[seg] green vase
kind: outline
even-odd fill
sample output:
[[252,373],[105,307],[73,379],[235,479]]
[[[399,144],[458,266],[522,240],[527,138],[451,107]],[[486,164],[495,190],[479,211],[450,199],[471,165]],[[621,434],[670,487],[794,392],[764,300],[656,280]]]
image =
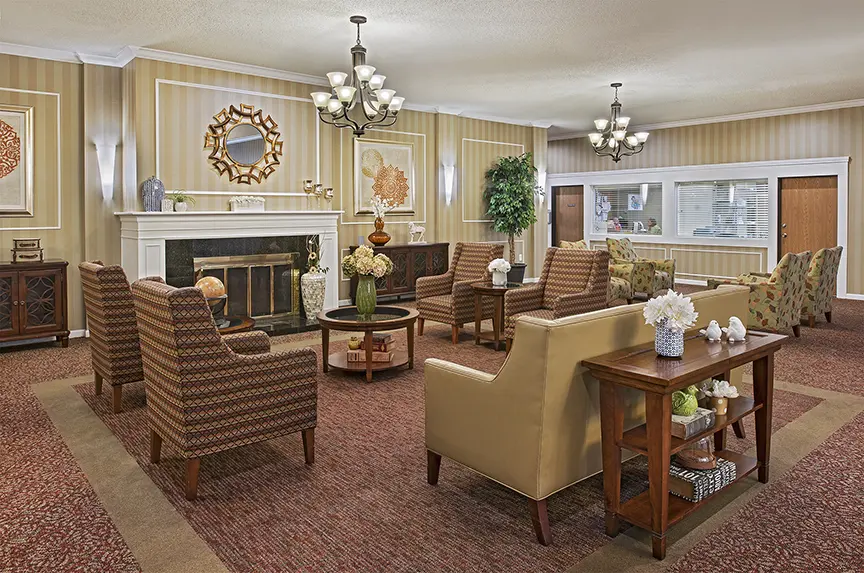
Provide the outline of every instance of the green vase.
[[374,314],[376,305],[377,291],[374,276],[368,275],[360,275],[356,293],[356,303],[358,314],[366,316]]

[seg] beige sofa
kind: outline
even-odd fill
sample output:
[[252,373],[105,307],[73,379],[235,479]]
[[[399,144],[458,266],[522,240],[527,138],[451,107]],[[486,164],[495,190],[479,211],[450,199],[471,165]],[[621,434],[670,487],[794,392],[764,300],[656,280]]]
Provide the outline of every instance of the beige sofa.
[[[518,320],[511,352],[496,376],[438,359],[428,359],[425,363],[426,446],[428,451],[428,482],[435,485],[442,456],[454,460],[527,497],[538,539],[543,545],[550,541],[546,501],[549,496],[602,470],[598,383],[581,365],[581,360],[654,340],[654,329],[644,324],[643,303],[606,309],[555,320],[528,317]],[[725,325],[730,316],[747,317],[749,289],[745,287],[723,287],[714,291],[704,291],[691,295],[699,317],[697,328],[704,328],[712,318]],[[624,391],[625,430],[644,422],[644,399],[641,392]],[[733,385],[741,380],[740,370],[732,374]]]

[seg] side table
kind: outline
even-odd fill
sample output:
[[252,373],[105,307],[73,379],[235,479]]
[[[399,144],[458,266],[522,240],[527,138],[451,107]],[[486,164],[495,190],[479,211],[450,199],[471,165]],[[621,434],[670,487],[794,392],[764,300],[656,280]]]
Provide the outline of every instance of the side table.
[[[507,291],[522,287],[522,283],[507,283],[502,286],[496,286],[489,282],[479,282],[471,285],[474,292],[475,314],[475,344],[479,345],[481,340],[492,341],[496,351],[500,349],[500,344],[504,328],[504,297]],[[483,318],[483,296],[494,297],[494,310],[492,319],[493,327],[492,331],[482,332],[481,325]]]

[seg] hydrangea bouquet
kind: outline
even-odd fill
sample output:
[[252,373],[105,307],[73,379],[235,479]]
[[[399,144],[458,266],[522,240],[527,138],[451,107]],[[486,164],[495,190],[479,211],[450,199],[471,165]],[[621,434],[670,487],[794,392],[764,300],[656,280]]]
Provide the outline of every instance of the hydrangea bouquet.
[[650,299],[647,303],[643,311],[645,323],[656,327],[655,344],[655,350],[657,354],[663,357],[677,358],[683,355],[684,346],[683,337],[684,332],[695,325],[698,315],[690,298],[670,290],[666,294]]
[[364,245],[358,247],[352,254],[343,258],[342,263],[342,269],[345,276],[352,277],[356,275],[363,276],[373,276],[376,278],[381,278],[390,274],[393,268],[393,263],[388,257],[382,254],[375,255],[373,249]]

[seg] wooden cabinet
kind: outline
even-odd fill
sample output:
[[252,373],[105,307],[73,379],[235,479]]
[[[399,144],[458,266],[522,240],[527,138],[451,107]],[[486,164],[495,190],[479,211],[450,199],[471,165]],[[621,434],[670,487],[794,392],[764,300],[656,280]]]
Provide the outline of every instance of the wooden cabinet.
[[[377,293],[379,297],[395,296],[399,298],[403,296],[414,296],[416,279],[421,277],[438,275],[446,273],[449,267],[449,243],[427,243],[419,244],[390,245],[382,247],[374,247],[375,253],[383,253],[393,261],[393,271],[389,276],[376,279]],[[357,276],[351,278],[350,296],[353,305],[357,286]],[[352,254],[357,247],[351,246],[350,250]]]
[[55,260],[39,262],[0,263],[0,342],[55,337],[64,347],[68,346],[67,271],[68,262]]

